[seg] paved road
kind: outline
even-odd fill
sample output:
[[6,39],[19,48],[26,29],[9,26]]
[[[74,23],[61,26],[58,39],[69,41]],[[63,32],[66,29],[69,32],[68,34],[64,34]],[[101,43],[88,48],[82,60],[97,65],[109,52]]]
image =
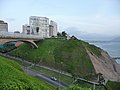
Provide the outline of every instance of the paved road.
[[68,86],[66,85],[61,82],[52,80],[50,76],[44,74],[35,70],[30,69],[26,67],[24,67],[22,66],[23,69],[25,73],[29,74],[30,75],[35,76],[35,77],[40,79],[55,87],[57,87],[64,88]]

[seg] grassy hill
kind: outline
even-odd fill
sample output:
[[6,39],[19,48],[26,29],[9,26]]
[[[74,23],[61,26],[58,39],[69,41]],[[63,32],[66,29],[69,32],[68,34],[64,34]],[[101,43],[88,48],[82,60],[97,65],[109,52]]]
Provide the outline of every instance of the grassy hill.
[[51,90],[55,89],[53,88],[47,84],[42,81],[39,80],[33,77],[27,75],[23,72],[18,63],[15,62],[7,59],[3,57],[0,57],[0,90]]
[[29,61],[52,67],[59,69],[61,69],[75,75],[83,77],[88,76],[92,74],[95,74],[93,65],[87,53],[85,48],[87,48],[92,52],[96,54],[98,57],[101,53],[100,54],[100,49],[94,46],[80,40],[74,40],[56,39],[47,39],[40,41],[36,44],[40,47],[38,49],[34,49],[29,46],[30,45],[24,44],[15,50],[9,53],[11,55],[22,58]]
[[[93,77],[94,79],[96,73],[95,72],[95,68],[93,67],[93,63],[92,63],[88,54],[86,51],[86,49],[93,55],[98,56],[96,57],[100,57],[102,56],[101,52],[102,50],[99,48],[95,46],[80,40],[74,40],[56,39],[47,39],[37,42],[38,48],[39,49],[32,49],[30,45],[26,44],[21,45],[21,46],[14,50],[9,53],[10,55],[22,58],[29,61],[39,64],[44,65],[51,67],[54,67],[56,69],[60,69],[68,72],[75,76],[79,76],[84,78],[93,80]],[[119,90],[120,83],[119,82],[115,82],[109,81],[107,84],[107,86],[108,90]],[[67,90],[72,90],[70,89],[79,90],[85,90],[83,89],[75,89],[73,89],[77,87],[71,87]],[[25,80],[21,80],[25,82],[27,82],[25,81],[31,82],[27,79]],[[23,71],[18,67],[18,69],[21,73]],[[104,57],[102,57],[103,59],[104,60],[105,60]],[[30,85],[30,86],[32,85],[28,84],[26,85]],[[86,90],[88,90],[89,89],[85,89]],[[21,82],[20,84],[22,85]],[[48,88],[50,88],[49,86]],[[36,82],[36,79],[35,80]],[[44,85],[43,86],[44,88]]]
[[108,81],[106,87],[107,85],[108,90],[120,90],[120,82]]

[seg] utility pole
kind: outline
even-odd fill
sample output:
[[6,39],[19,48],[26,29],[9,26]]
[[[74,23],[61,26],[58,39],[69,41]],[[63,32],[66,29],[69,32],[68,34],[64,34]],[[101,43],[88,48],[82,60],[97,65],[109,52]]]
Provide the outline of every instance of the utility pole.
[[[60,74],[62,74],[62,72],[61,68],[59,69],[60,70],[59,73],[59,90],[60,90]],[[60,62],[60,68],[61,66],[62,67],[63,62]]]
[[93,84],[93,90],[95,90],[95,84]]
[[59,83],[58,90],[60,90],[60,71],[59,74]]

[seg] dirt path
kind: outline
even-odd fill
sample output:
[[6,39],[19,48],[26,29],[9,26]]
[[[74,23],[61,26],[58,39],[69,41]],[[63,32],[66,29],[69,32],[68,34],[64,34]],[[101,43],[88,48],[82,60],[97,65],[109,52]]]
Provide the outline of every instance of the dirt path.
[[95,69],[96,73],[102,73],[104,78],[109,80],[116,81],[120,81],[120,67],[115,60],[112,59],[107,53],[108,52],[103,51],[101,52],[102,56],[100,57],[98,57],[94,54],[89,51],[88,50],[87,48],[86,50],[92,62]]

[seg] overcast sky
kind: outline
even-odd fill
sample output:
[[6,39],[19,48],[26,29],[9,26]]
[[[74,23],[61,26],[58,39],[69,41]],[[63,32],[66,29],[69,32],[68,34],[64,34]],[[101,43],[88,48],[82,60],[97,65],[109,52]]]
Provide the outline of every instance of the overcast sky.
[[[4,20],[4,21],[8,22],[9,26],[9,31],[18,31],[16,30],[22,31],[22,25],[28,23],[29,16],[45,16],[57,22],[59,26],[59,30],[62,31],[66,30],[66,28],[68,28],[72,27],[77,28],[77,31],[89,33],[103,34],[110,35],[120,35],[120,0],[0,0],[0,19]],[[74,29],[73,31],[71,30],[70,32],[74,32]]]

